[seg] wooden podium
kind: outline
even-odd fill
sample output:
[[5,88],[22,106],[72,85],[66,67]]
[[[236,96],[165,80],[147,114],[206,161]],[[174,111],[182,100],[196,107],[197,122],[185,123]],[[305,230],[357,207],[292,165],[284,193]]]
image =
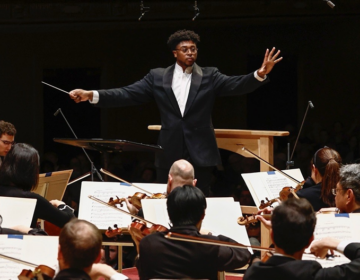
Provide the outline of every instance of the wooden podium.
[[[246,157],[253,157],[252,155],[241,149],[245,147],[252,152],[271,164],[273,164],[273,140],[275,136],[288,136],[290,132],[284,131],[271,131],[249,130],[219,129],[214,129],[218,147],[222,149],[228,150]],[[271,243],[269,231],[261,222],[261,246],[268,247]],[[256,214],[257,210],[256,206],[241,206],[242,212],[244,214]],[[273,170],[269,166],[261,162],[260,163],[260,172]],[[151,125],[147,127],[150,130],[161,130],[161,125]],[[265,255],[263,251],[262,256]]]
[[[219,148],[231,151],[241,155],[245,157],[253,157],[248,152],[242,151],[242,147],[245,147],[252,152],[271,164],[273,164],[273,140],[274,136],[288,136],[290,132],[284,131],[271,131],[249,130],[221,129],[215,129],[215,133],[218,147]],[[268,166],[260,161],[260,163],[260,171],[268,171],[273,170]],[[150,130],[160,130],[162,126],[158,125],[151,125],[147,127]]]

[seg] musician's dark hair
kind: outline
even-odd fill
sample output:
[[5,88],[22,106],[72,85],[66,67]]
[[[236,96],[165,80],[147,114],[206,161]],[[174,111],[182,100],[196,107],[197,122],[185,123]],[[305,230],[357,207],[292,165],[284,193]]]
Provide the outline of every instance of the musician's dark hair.
[[185,186],[175,188],[169,195],[167,199],[167,209],[170,220],[174,226],[179,226],[196,225],[200,221],[204,214],[207,206],[205,197],[202,191],[196,187],[189,185],[183,185]]
[[322,177],[321,190],[321,197],[322,201],[330,206],[335,206],[335,198],[332,193],[332,189],[335,188],[339,180],[339,173],[341,165],[342,159],[340,155],[337,151],[327,147],[325,147],[316,151],[312,160],[312,164],[317,168]]
[[11,136],[15,136],[17,131],[16,130],[13,124],[9,123],[2,120],[0,120],[0,138],[3,134],[7,134]]
[[309,241],[313,234],[316,223],[316,215],[310,203],[306,199],[302,198],[298,199],[294,198],[289,198],[274,209],[271,220],[274,242],[276,246],[284,250],[285,254],[291,255],[305,248],[309,243]]
[[171,50],[175,50],[177,45],[181,42],[184,41],[193,41],[197,46],[200,41],[200,38],[198,34],[197,34],[193,31],[183,29],[185,30],[179,30],[177,31],[169,37],[167,44]]
[[5,186],[13,186],[21,189],[25,191],[30,191],[34,190],[37,186],[39,178],[39,156],[37,150],[29,144],[21,143],[16,143],[11,149],[6,156],[0,168],[0,185]]
[[102,244],[102,236],[99,230],[96,226],[91,223],[87,221],[74,218],[66,224],[62,229],[60,233],[59,240],[60,250],[63,256],[64,262],[71,268],[81,269],[87,268],[93,264],[96,260],[100,253],[101,248]]
[[352,189],[357,204],[360,204],[360,164],[349,164],[342,166],[340,169],[340,176],[339,183],[341,187],[345,190],[350,189]]

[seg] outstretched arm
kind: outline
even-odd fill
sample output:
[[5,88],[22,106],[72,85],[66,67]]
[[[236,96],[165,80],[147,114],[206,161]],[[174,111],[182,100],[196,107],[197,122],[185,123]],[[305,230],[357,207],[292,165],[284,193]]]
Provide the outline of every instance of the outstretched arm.
[[266,74],[270,73],[276,63],[280,62],[283,58],[282,57],[278,58],[277,59],[278,55],[279,57],[280,51],[279,49],[275,54],[275,48],[274,46],[270,52],[268,48],[266,51],[262,65],[257,71],[258,76],[262,78],[264,78]]

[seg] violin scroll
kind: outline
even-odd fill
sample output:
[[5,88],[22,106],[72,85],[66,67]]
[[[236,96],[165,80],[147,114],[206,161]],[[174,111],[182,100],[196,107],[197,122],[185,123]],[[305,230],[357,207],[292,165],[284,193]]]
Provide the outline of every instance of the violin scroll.
[[250,216],[247,216],[243,217],[244,216],[239,217],[237,221],[239,225],[248,225],[250,224],[254,225],[258,222],[260,221],[258,220],[257,220],[254,214]]
[[116,207],[117,204],[119,204],[122,208],[123,204],[124,200],[125,202],[125,198],[119,198],[117,195],[115,200],[114,198],[113,200],[113,196],[112,198],[111,196],[108,202],[109,205]]

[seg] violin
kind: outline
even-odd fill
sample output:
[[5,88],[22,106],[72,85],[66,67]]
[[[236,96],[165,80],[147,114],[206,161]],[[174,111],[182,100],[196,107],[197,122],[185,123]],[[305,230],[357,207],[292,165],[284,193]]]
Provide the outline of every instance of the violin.
[[[132,204],[138,209],[142,208],[141,203],[141,199],[162,199],[166,198],[166,194],[158,193],[152,193],[146,190],[127,181],[115,175],[108,171],[101,168],[100,171],[105,174],[115,179],[130,185],[144,192],[146,192],[145,193],[138,192],[136,192],[133,196],[129,196],[128,199],[129,199],[131,204]],[[123,204],[122,204],[125,200],[125,198],[119,198],[118,196],[116,200],[111,197],[108,202],[109,204],[114,206],[118,203],[122,208]],[[144,193],[151,194],[149,196]]]
[[[130,203],[134,205],[138,210],[142,208],[141,201],[143,199],[162,199],[167,197],[163,194],[159,193],[152,194],[151,196],[146,195],[145,193],[137,192],[132,196],[129,196],[128,198]],[[117,195],[115,200],[113,197],[110,197],[108,204],[116,207],[116,204],[118,204],[122,207],[123,206],[123,202],[125,202],[125,198],[119,198]]]
[[122,228],[118,228],[117,224],[115,224],[113,230],[109,225],[108,230],[105,231],[105,235],[109,238],[116,238],[120,235],[124,235],[123,234],[125,231],[126,230]]
[[[243,216],[239,217],[237,221],[239,225],[250,225],[248,224],[254,225],[260,221],[257,219],[255,214],[252,215],[244,217]],[[266,219],[269,220],[271,219],[271,215],[269,214],[265,214],[261,215]]]
[[29,266],[34,267],[34,270],[23,269],[19,275],[18,274],[18,279],[21,280],[52,280],[55,275],[55,270],[45,265],[38,265],[25,261],[15,258],[2,254],[0,254],[0,258],[1,258],[15,262],[20,264]]
[[304,181],[300,183],[294,188],[289,186],[285,187],[281,190],[279,194],[281,202],[286,200],[290,197],[295,197],[293,198],[299,199],[299,198],[296,193],[298,191],[303,188],[303,184],[306,182]]
[[280,197],[269,200],[267,197],[265,198],[267,202],[266,202],[263,200],[262,199],[259,207],[259,209],[265,209],[267,207],[272,206],[273,203],[278,202],[278,201],[280,198]]
[[142,238],[146,236],[155,232],[165,232],[169,230],[165,227],[161,225],[156,224],[152,224],[152,226],[151,227],[147,227],[146,224],[139,222],[134,221],[134,222],[131,223],[130,228],[130,233],[133,238],[134,239],[139,242],[140,242]]
[[21,280],[52,280],[55,275],[55,270],[45,265],[38,265],[33,271],[31,270],[23,269],[21,273],[18,275],[18,279]]

